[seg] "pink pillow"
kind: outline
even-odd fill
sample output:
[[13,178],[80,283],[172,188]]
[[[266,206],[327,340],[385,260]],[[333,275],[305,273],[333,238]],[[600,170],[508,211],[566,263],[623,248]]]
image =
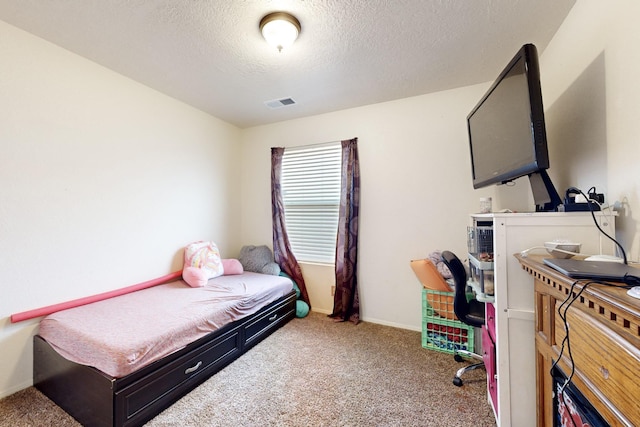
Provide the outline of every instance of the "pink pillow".
[[[185,249],[184,254],[183,278],[190,286],[195,287],[204,286],[209,279],[223,275],[224,272],[219,251],[214,242],[208,242],[200,241],[188,245]],[[200,284],[203,279],[205,284]]]
[[202,269],[195,267],[190,266],[186,266],[183,270],[182,276],[184,281],[191,287],[203,287],[207,284],[208,280],[205,273]]
[[243,273],[243,267],[238,259],[222,259],[222,263],[224,272],[224,275],[238,275]]

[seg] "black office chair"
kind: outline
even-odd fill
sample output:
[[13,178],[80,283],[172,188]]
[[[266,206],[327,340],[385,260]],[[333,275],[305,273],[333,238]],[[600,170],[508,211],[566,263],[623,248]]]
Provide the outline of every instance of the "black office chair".
[[[467,300],[467,273],[463,264],[456,255],[449,251],[443,251],[442,256],[443,260],[449,269],[453,277],[455,283],[454,304],[454,312],[460,321],[472,327],[482,327],[485,323],[485,304],[480,302],[475,299]],[[454,352],[454,359],[459,362],[465,361],[463,356],[470,359],[479,361],[479,362],[462,368],[457,371],[452,383],[457,386],[462,386],[463,384],[461,377],[465,372],[484,367],[483,356],[469,351],[459,349]]]

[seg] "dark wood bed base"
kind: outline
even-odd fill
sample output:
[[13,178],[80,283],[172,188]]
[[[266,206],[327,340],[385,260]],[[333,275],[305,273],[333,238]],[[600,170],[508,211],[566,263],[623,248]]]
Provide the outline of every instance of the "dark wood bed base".
[[149,420],[237,358],[295,316],[296,308],[296,293],[292,292],[250,316],[239,320],[194,342],[172,354],[122,378],[113,378],[94,368],[74,363],[62,357],[39,335],[34,336],[34,370],[33,378],[35,387],[85,426],[138,426]]

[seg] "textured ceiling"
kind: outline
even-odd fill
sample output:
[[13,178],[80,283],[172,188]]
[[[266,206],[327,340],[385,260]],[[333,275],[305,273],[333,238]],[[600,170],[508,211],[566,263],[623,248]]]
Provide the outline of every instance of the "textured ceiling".
[[[542,52],[576,0],[209,0],[0,0],[0,19],[242,128],[434,92],[493,80],[522,44],[532,42]],[[288,11],[298,18],[302,26],[301,35],[294,45],[281,53],[267,45],[259,33],[258,23],[265,14],[279,10]],[[292,97],[297,104],[270,110],[264,101]]]

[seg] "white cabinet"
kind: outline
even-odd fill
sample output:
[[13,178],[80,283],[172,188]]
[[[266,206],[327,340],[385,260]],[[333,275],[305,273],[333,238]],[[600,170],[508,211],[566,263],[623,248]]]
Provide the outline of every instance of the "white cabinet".
[[[553,212],[549,213],[511,213],[477,214],[471,215],[471,226],[493,227],[494,279],[495,338],[495,346],[497,403],[492,403],[498,426],[534,426],[536,422],[536,372],[534,329],[534,289],[530,276],[524,271],[514,255],[530,248],[543,245],[547,241],[562,239],[582,243],[581,254],[614,254],[614,243],[598,231],[590,212]],[[614,216],[597,212],[596,218],[601,227],[610,235],[614,236]],[[536,249],[537,253],[546,253],[544,249]]]

